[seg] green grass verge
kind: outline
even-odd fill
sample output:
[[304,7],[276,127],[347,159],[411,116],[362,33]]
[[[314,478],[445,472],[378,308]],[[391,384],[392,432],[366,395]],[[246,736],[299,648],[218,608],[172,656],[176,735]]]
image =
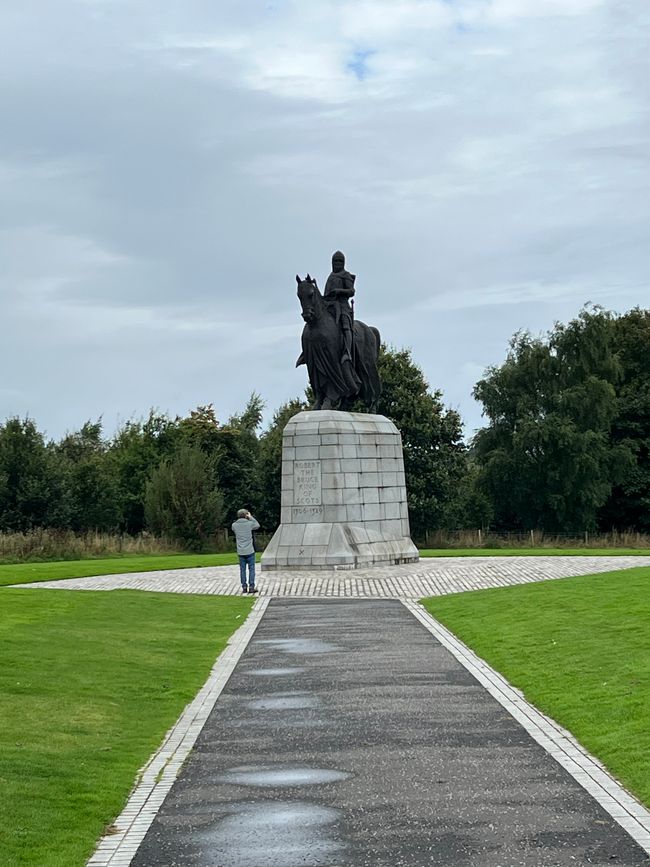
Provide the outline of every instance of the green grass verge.
[[650,568],[641,568],[426,599],[423,604],[434,616],[519,689],[531,703],[572,732],[589,751],[600,759],[627,788],[650,806]]
[[233,565],[239,563],[236,553],[222,553],[220,554],[191,554],[148,556],[142,555],[120,558],[111,558],[0,565],[0,586],[22,583],[29,583],[39,581],[135,572],[212,566]]
[[74,593],[3,589],[0,613],[0,861],[3,867],[73,867],[84,864],[101,834],[121,811],[138,771],[161,742],[163,736],[201,686],[231,633],[243,622],[253,603],[247,599],[122,591]]
[[[239,562],[235,553],[212,554],[148,555],[114,558],[28,563],[0,565],[0,586],[41,581],[124,573],[228,565],[235,565]],[[576,556],[621,555],[650,555],[650,549],[534,549],[424,549],[420,551],[420,557],[514,556],[531,556],[554,555]]]
[[475,556],[482,557],[487,556],[491,557],[498,556],[620,556],[641,555],[650,556],[650,548],[641,549],[629,548],[541,548],[475,548],[455,549],[451,548],[443,549],[420,549],[420,557],[462,557]]

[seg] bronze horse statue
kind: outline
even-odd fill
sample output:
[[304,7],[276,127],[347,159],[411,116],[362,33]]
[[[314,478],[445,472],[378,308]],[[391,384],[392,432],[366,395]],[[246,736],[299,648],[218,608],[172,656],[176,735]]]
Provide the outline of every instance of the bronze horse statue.
[[355,319],[353,326],[353,361],[342,362],[343,349],[341,332],[314,279],[308,274],[305,280],[296,275],[297,291],[305,324],[302,334],[302,352],[295,365],[306,364],[314,399],[311,409],[346,409],[352,406],[357,399],[361,399],[370,412],[375,412],[378,399],[381,393],[381,384],[377,367],[377,361],[381,341],[378,329]]

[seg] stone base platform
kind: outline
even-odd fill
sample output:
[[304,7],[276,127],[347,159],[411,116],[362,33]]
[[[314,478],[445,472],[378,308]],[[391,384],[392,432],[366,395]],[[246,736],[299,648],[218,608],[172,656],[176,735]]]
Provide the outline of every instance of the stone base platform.
[[401,436],[394,424],[383,416],[326,410],[301,412],[292,418],[283,431],[281,524],[262,556],[262,570],[298,569],[352,569],[375,565],[385,565],[415,562],[420,558],[410,536]]
[[[284,525],[279,529],[262,556],[261,567],[263,571],[272,570],[301,569],[308,570],[353,569],[376,565],[396,565],[418,561],[419,554],[410,538],[385,539],[381,535],[358,524],[338,523]],[[268,550],[273,545],[275,549]]]

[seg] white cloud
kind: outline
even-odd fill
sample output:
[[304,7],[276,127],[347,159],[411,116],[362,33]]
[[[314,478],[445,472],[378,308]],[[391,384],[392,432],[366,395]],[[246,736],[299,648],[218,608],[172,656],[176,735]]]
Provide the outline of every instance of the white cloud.
[[452,5],[428,0],[358,0],[358,2],[342,4],[339,27],[341,36],[357,43],[370,45],[382,48],[393,45],[415,35],[420,40],[423,34],[439,31],[452,25],[456,17]]
[[489,18],[498,21],[528,17],[533,18],[543,18],[559,16],[575,16],[584,15],[601,7],[608,0],[492,0],[486,6],[486,13]]

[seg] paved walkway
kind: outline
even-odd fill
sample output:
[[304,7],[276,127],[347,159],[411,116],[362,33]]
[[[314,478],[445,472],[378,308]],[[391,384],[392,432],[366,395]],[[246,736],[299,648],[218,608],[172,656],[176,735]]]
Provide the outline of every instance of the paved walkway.
[[645,852],[584,789],[399,601],[382,600],[273,599],[141,844],[133,847],[133,867],[290,867],[313,865],[360,867],[425,867],[575,867],[579,865],[637,865],[649,863]]
[[[650,556],[566,556],[514,557],[459,557],[423,558],[419,563],[348,571],[282,572],[258,572],[258,586],[261,595],[277,597],[312,597],[316,596],[414,599],[468,590],[510,585],[650,565]],[[202,594],[230,595],[240,592],[239,569],[235,566],[227,566],[112,575],[33,583],[22,587],[87,590],[133,589],[151,591]]]
[[[350,572],[258,573],[260,593],[253,612],[216,663],[212,675],[149,762],[129,803],[88,864],[94,867],[361,867],[425,867],[560,867],[650,864],[650,813],[633,799],[565,732],[530,706],[517,692],[412,601],[421,597],[650,565],[650,557],[591,557],[430,558],[416,564]],[[240,592],[237,567],[217,567],[44,582],[20,587],[83,590],[131,589],[183,593],[231,594]]]

